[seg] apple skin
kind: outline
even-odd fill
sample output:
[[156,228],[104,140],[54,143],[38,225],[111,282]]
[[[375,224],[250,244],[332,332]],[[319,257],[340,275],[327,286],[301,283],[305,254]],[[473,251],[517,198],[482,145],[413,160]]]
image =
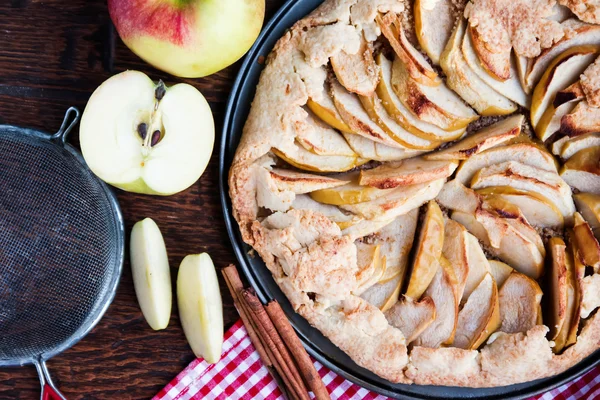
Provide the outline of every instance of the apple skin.
[[136,55],[155,67],[176,76],[191,78],[207,76],[232,64],[243,56],[253,44],[261,30],[264,18],[265,0],[108,0],[109,13],[122,40]]

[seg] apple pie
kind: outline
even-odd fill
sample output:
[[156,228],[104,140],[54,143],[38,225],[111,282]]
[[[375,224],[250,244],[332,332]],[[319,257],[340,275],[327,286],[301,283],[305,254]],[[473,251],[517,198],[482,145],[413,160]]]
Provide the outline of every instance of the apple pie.
[[296,311],[361,366],[392,382],[477,387],[508,385],[554,375],[568,369],[600,347],[600,216],[600,25],[594,25],[594,2],[539,0],[418,0],[411,2],[388,0],[328,0],[288,30],[268,55],[230,172],[229,187],[233,210],[244,241],[257,251]]

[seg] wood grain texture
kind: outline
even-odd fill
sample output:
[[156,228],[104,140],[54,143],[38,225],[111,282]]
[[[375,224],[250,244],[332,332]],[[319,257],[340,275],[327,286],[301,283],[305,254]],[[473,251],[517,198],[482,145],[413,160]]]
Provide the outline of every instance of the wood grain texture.
[[[167,83],[186,82],[198,88],[211,104],[216,124],[216,143],[219,143],[226,101],[240,63],[204,79],[182,79],[173,77],[152,68],[128,50],[113,32],[105,0],[9,0],[0,2],[0,123],[28,126],[51,132],[57,131],[67,107],[76,105],[82,112],[92,91],[112,74],[131,69],[143,71],[153,79],[162,79]],[[68,399],[150,399],[194,358],[183,334],[175,302],[169,327],[156,333],[146,323],[137,304],[129,265],[127,261],[115,300],[103,318],[90,334],[72,348],[47,363],[56,383]],[[185,192],[169,197],[142,196],[119,191],[118,196],[126,223],[127,237],[134,223],[146,217],[152,217],[161,228],[168,251],[174,285],[179,262],[188,254],[208,251],[218,268],[236,262],[224,224],[218,191],[218,159],[217,146],[206,171],[200,180]],[[0,399],[39,399],[39,384],[33,366],[17,368],[0,368]],[[229,328],[239,317],[220,273],[219,275],[224,306],[225,328]],[[282,4],[283,0],[267,0],[266,22]],[[77,135],[75,131],[69,141],[77,145]]]

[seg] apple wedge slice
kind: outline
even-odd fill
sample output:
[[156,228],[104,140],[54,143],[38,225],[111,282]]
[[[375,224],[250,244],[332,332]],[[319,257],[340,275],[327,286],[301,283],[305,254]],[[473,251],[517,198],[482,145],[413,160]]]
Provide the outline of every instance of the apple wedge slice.
[[557,237],[554,237],[549,240],[548,245],[551,257],[548,293],[548,311],[549,321],[546,322],[550,329],[548,339],[555,340],[559,334],[565,321],[567,309],[568,284],[567,271],[567,261],[566,246],[563,240]]
[[477,238],[470,233],[466,233],[467,245],[468,274],[467,275],[463,295],[461,301],[463,303],[469,299],[480,283],[490,271],[490,266]]
[[554,59],[540,79],[533,92],[530,114],[531,122],[535,128],[549,105],[553,103],[556,94],[578,80],[580,75],[597,56],[600,46],[577,46],[570,48]]
[[526,88],[532,89],[537,83],[553,61],[557,57],[568,49],[578,46],[593,45],[600,45],[600,25],[589,24],[581,22],[576,19],[570,19],[561,24],[566,28],[572,30],[571,34],[567,36],[549,48],[542,50],[541,54],[529,63],[527,74],[525,81]]
[[562,117],[559,131],[562,134],[572,137],[589,133],[600,131],[600,108],[593,107],[586,101],[580,101],[570,113]]
[[458,318],[456,332],[453,344],[454,347],[470,350],[477,349],[487,340],[487,338],[499,328],[501,324],[499,307],[498,290],[492,275],[487,273],[473,292],[459,313]]
[[347,54],[343,49],[330,58],[330,64],[338,80],[348,91],[362,95],[368,96],[373,94],[377,85],[378,77],[377,66],[372,56],[373,50],[372,46],[361,34],[359,50],[354,54]]
[[397,56],[406,67],[409,74],[412,79],[421,84],[428,86],[436,86],[440,84],[441,80],[436,72],[421,53],[410,43],[406,37],[399,18],[394,12],[390,12],[382,16],[380,15],[376,16],[376,21],[382,32],[390,44]]
[[337,109],[345,122],[355,134],[359,135],[367,139],[393,147],[402,147],[381,129],[369,116],[363,107],[357,95],[349,92],[335,79],[330,79],[330,94]]
[[297,194],[302,194],[312,192],[317,190],[321,190],[338,187],[349,183],[349,181],[318,175],[310,174],[279,168],[274,168],[268,172],[271,180],[279,191],[291,191]]
[[352,157],[346,156],[324,156],[315,154],[294,143],[290,146],[283,149],[272,148],[273,153],[286,162],[293,166],[302,170],[318,172],[343,172],[351,169],[355,167],[359,164],[356,156]]
[[453,160],[445,161],[431,161],[418,157],[392,163],[388,163],[369,170],[362,170],[360,173],[359,184],[374,187],[381,189],[386,189],[423,183],[445,178],[451,175],[458,165],[458,162]]
[[167,327],[171,315],[172,297],[171,280],[169,264],[166,248],[161,232],[155,222],[150,217],[136,223],[131,231],[130,250],[130,259],[135,291],[142,313],[147,322],[153,330],[161,330]]
[[519,75],[515,61],[511,59],[510,70],[510,78],[504,81],[498,80],[489,74],[487,70],[483,67],[473,46],[471,35],[466,31],[462,38],[461,48],[464,59],[468,65],[480,79],[500,94],[513,101],[523,107],[529,108],[531,100],[524,90],[519,79]]
[[459,304],[462,301],[468,276],[470,271],[469,266],[469,240],[467,236],[470,235],[465,227],[459,223],[451,219],[446,219],[445,222],[442,254],[451,264],[456,278]]
[[291,205],[290,209],[309,210],[322,214],[336,224],[343,230],[355,225],[364,220],[363,219],[349,213],[345,213],[335,206],[326,204],[322,204],[312,199],[307,195],[301,195],[296,196]]
[[414,341],[436,318],[436,308],[433,300],[429,297],[425,297],[418,301],[403,297],[395,304],[385,312],[385,316],[388,322],[391,325],[399,329],[404,334],[407,345]]
[[519,135],[521,131],[521,126],[524,119],[523,115],[518,114],[505,119],[480,130],[455,144],[440,151],[425,155],[424,158],[428,160],[465,160],[474,155],[499,145]]
[[572,187],[582,192],[600,194],[600,146],[596,146],[581,150],[571,157],[563,166],[560,172],[561,178]]
[[596,238],[600,241],[600,195],[589,193],[578,193],[573,196],[578,210],[590,226]]
[[581,318],[583,302],[583,297],[584,295],[582,291],[583,285],[583,280],[585,277],[585,267],[576,256],[577,250],[577,243],[569,235],[569,257],[572,262],[572,266],[573,268],[571,277],[575,293],[575,303],[573,313],[565,346],[567,346],[576,343],[579,326]]
[[460,19],[440,58],[440,64],[446,75],[446,85],[460,96],[478,112],[481,116],[504,115],[510,114],[517,109],[517,105],[507,98],[500,94],[487,84],[469,67],[461,50],[461,46],[465,31],[465,25],[464,20]]
[[593,274],[582,279],[581,286],[582,297],[581,304],[581,318],[585,319],[588,318],[591,313],[600,306],[600,274]]
[[483,168],[475,175],[471,181],[471,187],[476,190],[492,186],[509,186],[516,189],[529,191],[538,193],[552,202],[561,212],[566,223],[570,224],[575,209],[569,185],[555,173],[542,170],[538,168],[515,161],[507,161],[502,163],[496,164]]
[[337,179],[350,182],[343,185],[314,191],[310,193],[312,199],[324,204],[339,205],[355,204],[372,200],[382,197],[393,191],[393,189],[383,190],[368,186],[363,186],[358,183],[359,175],[359,171],[336,176]]
[[458,284],[451,265],[449,261],[442,256],[439,261],[440,265],[431,283],[425,292],[425,296],[430,297],[436,306],[436,313],[434,321],[420,334],[414,342],[415,345],[424,347],[437,348],[444,344],[451,344],[454,340],[458,316],[459,305],[458,296]]
[[345,133],[353,133],[349,126],[344,122],[329,94],[330,93],[329,84],[324,82],[323,90],[318,98],[309,98],[306,105],[314,114],[324,122],[333,128]]
[[438,261],[441,255],[444,241],[444,219],[441,209],[435,201],[429,201],[420,232],[417,240],[415,244],[416,248],[413,260],[409,283],[405,295],[410,298],[418,300],[426,290],[434,276],[439,265]]
[[442,206],[451,210],[455,210],[470,214],[474,214],[482,205],[482,198],[473,190],[464,186],[464,185],[455,179],[447,182],[443,187],[436,199]]
[[377,62],[379,66],[380,78],[376,92],[388,114],[400,125],[406,130],[414,135],[422,138],[426,140],[445,142],[456,140],[464,134],[466,128],[462,128],[455,131],[447,131],[437,126],[423,121],[418,118],[403,104],[394,91],[391,83],[392,75],[392,62],[381,53],[377,57]]
[[223,326],[223,312],[218,280],[213,262],[207,253],[188,255],[182,261],[179,268],[177,279],[177,296],[180,319],[187,340],[196,356],[204,358],[207,363],[214,364],[220,360],[222,348],[224,331]]
[[444,183],[444,178],[430,182],[396,188],[390,194],[371,201],[352,205],[342,205],[341,208],[367,219],[387,220],[400,215],[405,214],[411,210],[420,206],[426,202],[435,198],[441,189]]
[[514,269],[505,263],[497,260],[487,260],[490,267],[490,271],[498,287],[499,288],[503,288],[502,287],[510,275],[514,270]]
[[343,133],[344,138],[353,151],[363,159],[367,160],[386,161],[397,161],[413,157],[423,153],[423,151],[397,147],[395,146],[400,146],[397,142],[394,147],[393,147],[377,142],[360,135],[354,134]]
[[550,153],[531,143],[518,143],[505,146],[496,147],[472,156],[468,159],[461,163],[456,172],[456,180],[465,185],[469,185],[473,177],[477,172],[486,167],[512,160],[538,168],[547,171],[557,173],[557,165],[555,160]]
[[208,164],[214,144],[214,124],[211,109],[202,94],[190,84],[178,84],[168,88],[160,81],[157,85],[146,75],[137,71],[125,71],[110,78],[97,88],[89,99],[82,117],[79,136],[82,153],[90,169],[103,180],[114,186],[130,192],[164,195],[170,195],[186,189],[199,179]]
[[521,86],[524,91],[529,97],[533,88],[526,85],[526,79],[528,72],[529,64],[531,61],[531,59],[526,57],[515,54],[515,62],[519,80]]
[[[572,112],[580,100],[584,99],[585,95],[579,81],[564,89],[557,92],[552,103],[548,104],[539,121],[535,128],[536,135],[540,140],[545,141],[549,139],[552,135],[560,130],[562,117]],[[552,153],[559,154],[558,150],[554,151],[558,141],[552,144]]]
[[[357,222],[348,225],[343,227],[339,226],[342,231],[342,235],[348,236],[354,240],[368,236],[391,224],[394,220],[394,218],[387,219],[373,220],[366,220],[360,217],[355,216]],[[389,264],[386,261],[386,271]]]
[[425,0],[415,0],[414,5],[415,31],[419,43],[421,47],[427,54],[434,64],[438,64],[442,53],[452,33],[456,21],[457,11],[451,0],[438,0],[433,8],[428,8]]
[[464,128],[471,122],[478,119],[478,115],[470,108],[464,104],[461,98],[444,84],[432,87],[420,84],[411,78],[405,65],[400,59],[396,58],[393,63],[392,70],[392,87],[398,97],[407,108],[417,117],[423,121],[433,124],[447,131],[453,131]]
[[404,148],[417,150],[431,150],[437,148],[442,142],[428,140],[414,135],[406,130],[391,117],[387,112],[376,93],[369,97],[365,96],[359,96],[361,102],[369,117],[387,134],[396,142]]
[[540,305],[543,293],[536,281],[521,273],[514,271],[508,277],[499,290],[499,303],[501,324],[500,331],[507,333],[513,333],[526,332],[540,323],[542,317]]
[[335,130],[318,120],[310,111],[307,117],[304,121],[296,121],[295,126],[296,142],[309,151],[317,155],[332,156],[339,156],[356,157],[355,153],[345,140],[343,136]]
[[491,195],[501,198],[519,208],[525,218],[531,225],[542,228],[562,228],[564,225],[564,219],[560,210],[549,200],[538,193],[534,192],[516,189],[509,186],[494,186],[481,189],[476,192],[484,197],[484,199]]
[[485,42],[481,38],[478,31],[469,26],[466,34],[470,36],[473,46],[473,48],[482,66],[491,77],[500,81],[506,81],[511,78],[511,51],[496,53],[493,52],[488,49]]
[[384,313],[399,301],[400,292],[404,277],[403,275],[398,275],[384,282],[376,283],[359,296],[369,303],[378,308]]
[[566,281],[566,304],[564,321],[557,335],[554,339],[555,344],[552,350],[556,353],[559,353],[566,347],[570,340],[573,340],[573,324],[576,319],[579,320],[579,315],[575,316],[576,311],[579,308],[577,302],[577,293],[576,286],[578,286],[573,259],[571,251],[565,251]]
[[576,251],[575,256],[583,265],[593,267],[594,271],[596,272],[600,271],[600,245],[594,235],[590,226],[583,218],[580,213],[575,213],[574,217],[573,236],[576,242]]
[[356,243],[357,253],[357,259],[358,271],[356,274],[357,287],[351,292],[358,296],[375,284],[379,282],[385,272],[386,266],[385,259],[381,257],[380,245],[372,245],[359,242]]
[[566,141],[560,150],[560,155],[563,160],[567,160],[580,151],[592,147],[596,147],[600,146],[600,133],[589,133],[583,135],[577,136],[573,138],[569,138],[570,140]]

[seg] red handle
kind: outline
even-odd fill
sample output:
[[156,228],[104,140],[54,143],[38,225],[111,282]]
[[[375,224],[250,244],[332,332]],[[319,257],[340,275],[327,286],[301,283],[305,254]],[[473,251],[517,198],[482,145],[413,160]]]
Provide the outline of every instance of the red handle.
[[61,400],[63,399],[50,385],[46,384],[45,384],[43,389],[42,400]]

